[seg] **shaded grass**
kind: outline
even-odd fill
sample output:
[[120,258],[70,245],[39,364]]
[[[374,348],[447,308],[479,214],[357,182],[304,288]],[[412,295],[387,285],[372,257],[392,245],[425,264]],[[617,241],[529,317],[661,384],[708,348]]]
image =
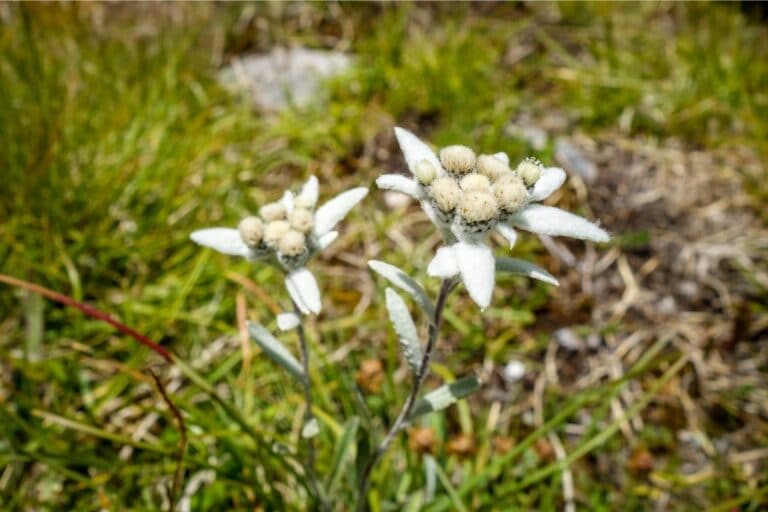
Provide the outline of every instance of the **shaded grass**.
[[[197,249],[186,238],[192,228],[231,223],[311,172],[321,175],[323,198],[351,184],[368,183],[384,168],[401,168],[389,128],[396,122],[415,129],[437,145],[470,140],[486,151],[504,149],[515,159],[532,151],[526,142],[508,135],[508,122],[524,111],[540,117],[554,110],[576,131],[621,131],[654,138],[675,137],[697,147],[746,147],[765,155],[768,69],[765,27],[750,24],[730,6],[640,5],[634,13],[612,3],[525,7],[505,5],[493,7],[388,5],[330,6],[197,6],[115,9],[99,6],[12,6],[0,32],[0,122],[4,144],[0,156],[0,271],[49,286],[105,309],[188,359],[260,431],[292,446],[299,429],[300,390],[260,356],[250,361],[251,371],[241,376],[244,355],[233,341],[235,300],[243,275],[280,305],[287,305],[278,277],[270,268],[257,268]],[[139,370],[152,361],[147,353],[99,324],[48,303],[20,302],[18,294],[0,291],[2,347],[8,371],[2,378],[1,502],[7,508],[39,507],[153,509],[162,503],[178,438],[172,418]],[[360,358],[381,357],[392,371],[401,365],[382,308],[354,311],[372,285],[362,259],[382,255],[422,279],[430,248],[425,244],[410,251],[389,234],[403,224],[402,212],[388,212],[377,193],[345,225],[342,239],[316,267],[325,289],[327,313],[312,341],[321,364],[315,370],[321,475],[335,467],[332,456],[345,419],[360,416],[356,451],[365,454],[364,434],[388,425],[405,386],[389,377],[379,394],[360,396],[353,378]],[[494,434],[486,430],[487,406],[473,402],[424,421],[439,433],[437,506],[462,502],[470,511],[561,507],[557,470],[524,444],[517,465],[501,464],[491,448]],[[329,101],[265,118],[220,90],[212,78],[222,54],[215,41],[229,41],[228,50],[292,43],[326,46],[325,33],[334,43],[350,45],[362,64],[330,84]],[[231,419],[174,373],[173,401],[187,414],[190,431],[187,477],[212,468],[217,478],[194,495],[195,508],[302,507],[303,490],[289,484],[270,495],[254,449]],[[540,352],[547,339],[515,344],[550,298],[550,289],[503,277],[492,308],[481,322],[473,309],[455,300],[438,373],[445,379],[479,370],[486,360],[499,363],[519,354]],[[423,460],[399,446],[378,472],[383,510],[417,504],[425,483]],[[578,483],[591,507],[643,507],[651,502],[580,470]],[[546,395],[547,417],[557,419],[529,441],[560,428],[583,407],[602,422],[610,412],[560,390]],[[735,474],[724,483],[708,482],[716,499],[751,500],[749,487]],[[125,450],[125,442],[152,413],[160,416],[143,437],[166,451]],[[479,449],[468,459],[446,452],[444,443],[457,432],[474,436]],[[273,327],[272,313],[258,293],[245,287],[251,317]],[[418,213],[406,233],[416,241],[428,238],[431,228]],[[528,485],[526,471],[555,476],[515,493],[496,492]],[[467,486],[452,479],[457,475],[482,474],[490,466],[494,475]],[[510,420],[506,434],[519,441],[530,432],[520,421]],[[350,475],[341,476],[339,504],[352,501]],[[50,421],[55,415],[101,431],[102,435]],[[528,240],[515,249],[524,257],[534,257],[542,248]],[[248,29],[247,19],[267,20],[267,34]],[[290,15],[300,9],[311,23],[296,26]],[[618,462],[621,446],[604,447]],[[663,354],[654,363],[659,370],[673,354]],[[765,187],[752,185],[757,199],[764,198]],[[373,291],[373,306],[382,306],[381,292]],[[353,357],[339,357],[336,351],[347,346]],[[536,156],[551,159],[550,145]]]

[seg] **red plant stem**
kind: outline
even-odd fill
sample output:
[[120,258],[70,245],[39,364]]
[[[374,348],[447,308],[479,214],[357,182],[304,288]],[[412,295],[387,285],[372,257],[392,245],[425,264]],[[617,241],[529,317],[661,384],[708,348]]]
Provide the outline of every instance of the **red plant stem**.
[[134,329],[118,321],[107,313],[65,295],[33,283],[2,274],[0,274],[0,282],[39,294],[49,299],[78,309],[87,315],[110,324],[119,331],[134,338],[138,342],[152,350],[161,356],[166,362],[171,363],[173,362],[172,354],[166,349]]

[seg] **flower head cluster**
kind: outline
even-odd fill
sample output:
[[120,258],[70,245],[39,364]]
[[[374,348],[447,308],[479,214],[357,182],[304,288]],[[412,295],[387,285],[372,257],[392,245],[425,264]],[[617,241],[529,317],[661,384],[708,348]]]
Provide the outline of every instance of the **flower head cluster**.
[[602,242],[609,240],[609,235],[595,224],[561,209],[535,204],[546,198],[561,186],[566,179],[563,169],[544,166],[536,159],[526,158],[512,170],[506,153],[477,155],[471,148],[461,145],[449,146],[441,149],[439,156],[413,134],[401,128],[395,128],[395,134],[413,177],[392,174],[380,176],[376,182],[379,187],[405,193],[420,201],[421,207],[439,229],[448,245],[440,249],[427,269],[430,275],[441,277],[460,275],[472,298],[483,308],[489,305],[495,281],[495,271],[498,263],[485,243],[492,230],[496,229],[513,247],[517,236],[515,228],[548,235],[560,235]]
[[236,228],[218,227],[197,230],[191,234],[191,239],[197,243],[214,249],[225,254],[244,257],[249,260],[265,260],[278,263],[287,273],[286,286],[292,299],[302,313],[319,313],[321,309],[319,289],[313,275],[305,268],[306,262],[315,254],[329,246],[339,234],[333,229],[368,192],[366,188],[359,187],[343,192],[320,207],[316,209],[319,193],[318,180],[312,175],[297,196],[286,190],[281,200],[262,206],[258,216],[249,216],[242,219]]

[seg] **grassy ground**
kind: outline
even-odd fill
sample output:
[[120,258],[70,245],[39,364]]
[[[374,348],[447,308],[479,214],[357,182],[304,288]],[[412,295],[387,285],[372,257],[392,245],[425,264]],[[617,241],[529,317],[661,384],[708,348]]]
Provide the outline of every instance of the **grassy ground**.
[[[152,510],[167,506],[180,430],[146,370],[153,369],[185,416],[189,434],[183,486],[193,510],[303,508],[305,490],[255,438],[294,445],[301,423],[301,390],[237,334],[244,315],[270,326],[287,301],[277,273],[200,250],[187,239],[191,229],[232,223],[312,173],[321,177],[323,198],[349,186],[370,184],[381,172],[403,168],[390,128],[400,123],[438,145],[460,141],[552,162],[554,141],[535,151],[515,128],[535,123],[553,136],[569,136],[598,164],[600,176],[592,185],[575,177],[555,201],[603,222],[618,238],[610,247],[546,246],[526,236],[514,252],[542,263],[564,282],[558,290],[516,279],[501,278],[492,307],[481,317],[462,292],[453,297],[431,384],[475,372],[485,383],[482,391],[458,407],[423,420],[437,438],[430,455],[410,453],[402,442],[376,471],[374,500],[380,510],[549,510],[572,506],[587,510],[760,510],[766,505],[768,440],[766,269],[765,157],[768,152],[768,30],[727,4],[361,5],[0,5],[0,129],[0,272],[41,284],[108,311],[188,361],[256,429],[253,437],[184,374],[123,335],[77,312],[11,288],[0,288],[0,503],[5,510]],[[374,189],[364,205],[347,219],[340,240],[313,265],[323,288],[325,311],[312,331],[320,473],[334,475],[335,510],[353,502],[352,461],[338,461],[334,455],[348,425],[359,422],[358,454],[365,454],[364,431],[383,432],[408,388],[382,305],[383,285],[365,269],[369,257],[397,263],[435,290],[423,271],[438,240],[417,207],[391,208]],[[350,50],[360,64],[330,85],[330,99],[309,108],[262,116],[215,85],[215,70],[233,55],[290,43]],[[363,360],[380,359],[388,373],[381,385],[360,389],[355,377]],[[559,349],[550,332],[566,326],[597,343],[574,351]],[[530,373],[518,386],[509,386],[498,371],[511,358],[525,360]],[[584,265],[568,265],[570,252]]]

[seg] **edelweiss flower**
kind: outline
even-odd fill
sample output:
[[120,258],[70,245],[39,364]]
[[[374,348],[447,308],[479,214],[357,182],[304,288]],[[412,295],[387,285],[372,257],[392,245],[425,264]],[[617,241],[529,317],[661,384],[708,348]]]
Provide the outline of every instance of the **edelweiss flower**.
[[304,265],[316,253],[328,247],[339,235],[333,229],[368,192],[367,188],[360,187],[348,190],[338,195],[319,208],[315,209],[319,193],[318,179],[312,175],[296,196],[290,191],[286,191],[280,201],[263,206],[260,211],[260,217],[250,216],[242,220],[237,228],[217,227],[194,231],[189,237],[195,242],[225,254],[244,257],[251,261],[264,259],[277,262],[286,272],[286,287],[291,297],[301,312],[318,314],[321,309],[321,300],[318,285],[313,275]]
[[398,191],[419,200],[421,207],[442,233],[447,245],[439,249],[428,267],[428,274],[438,277],[449,277],[460,275],[472,299],[483,309],[489,305],[495,282],[495,270],[504,270],[522,274],[556,284],[556,280],[545,271],[528,262],[510,258],[495,258],[486,243],[492,229],[496,229],[513,247],[517,236],[515,228],[546,235],[570,237],[601,242],[609,241],[609,234],[595,224],[561,209],[537,204],[548,197],[565,182],[565,173],[561,168],[543,166],[535,159],[526,159],[512,171],[507,155],[503,153],[476,156],[473,150],[465,146],[448,146],[440,151],[439,157],[428,146],[409,131],[396,127],[395,134],[413,177],[392,174],[382,175],[375,181],[380,188]]

